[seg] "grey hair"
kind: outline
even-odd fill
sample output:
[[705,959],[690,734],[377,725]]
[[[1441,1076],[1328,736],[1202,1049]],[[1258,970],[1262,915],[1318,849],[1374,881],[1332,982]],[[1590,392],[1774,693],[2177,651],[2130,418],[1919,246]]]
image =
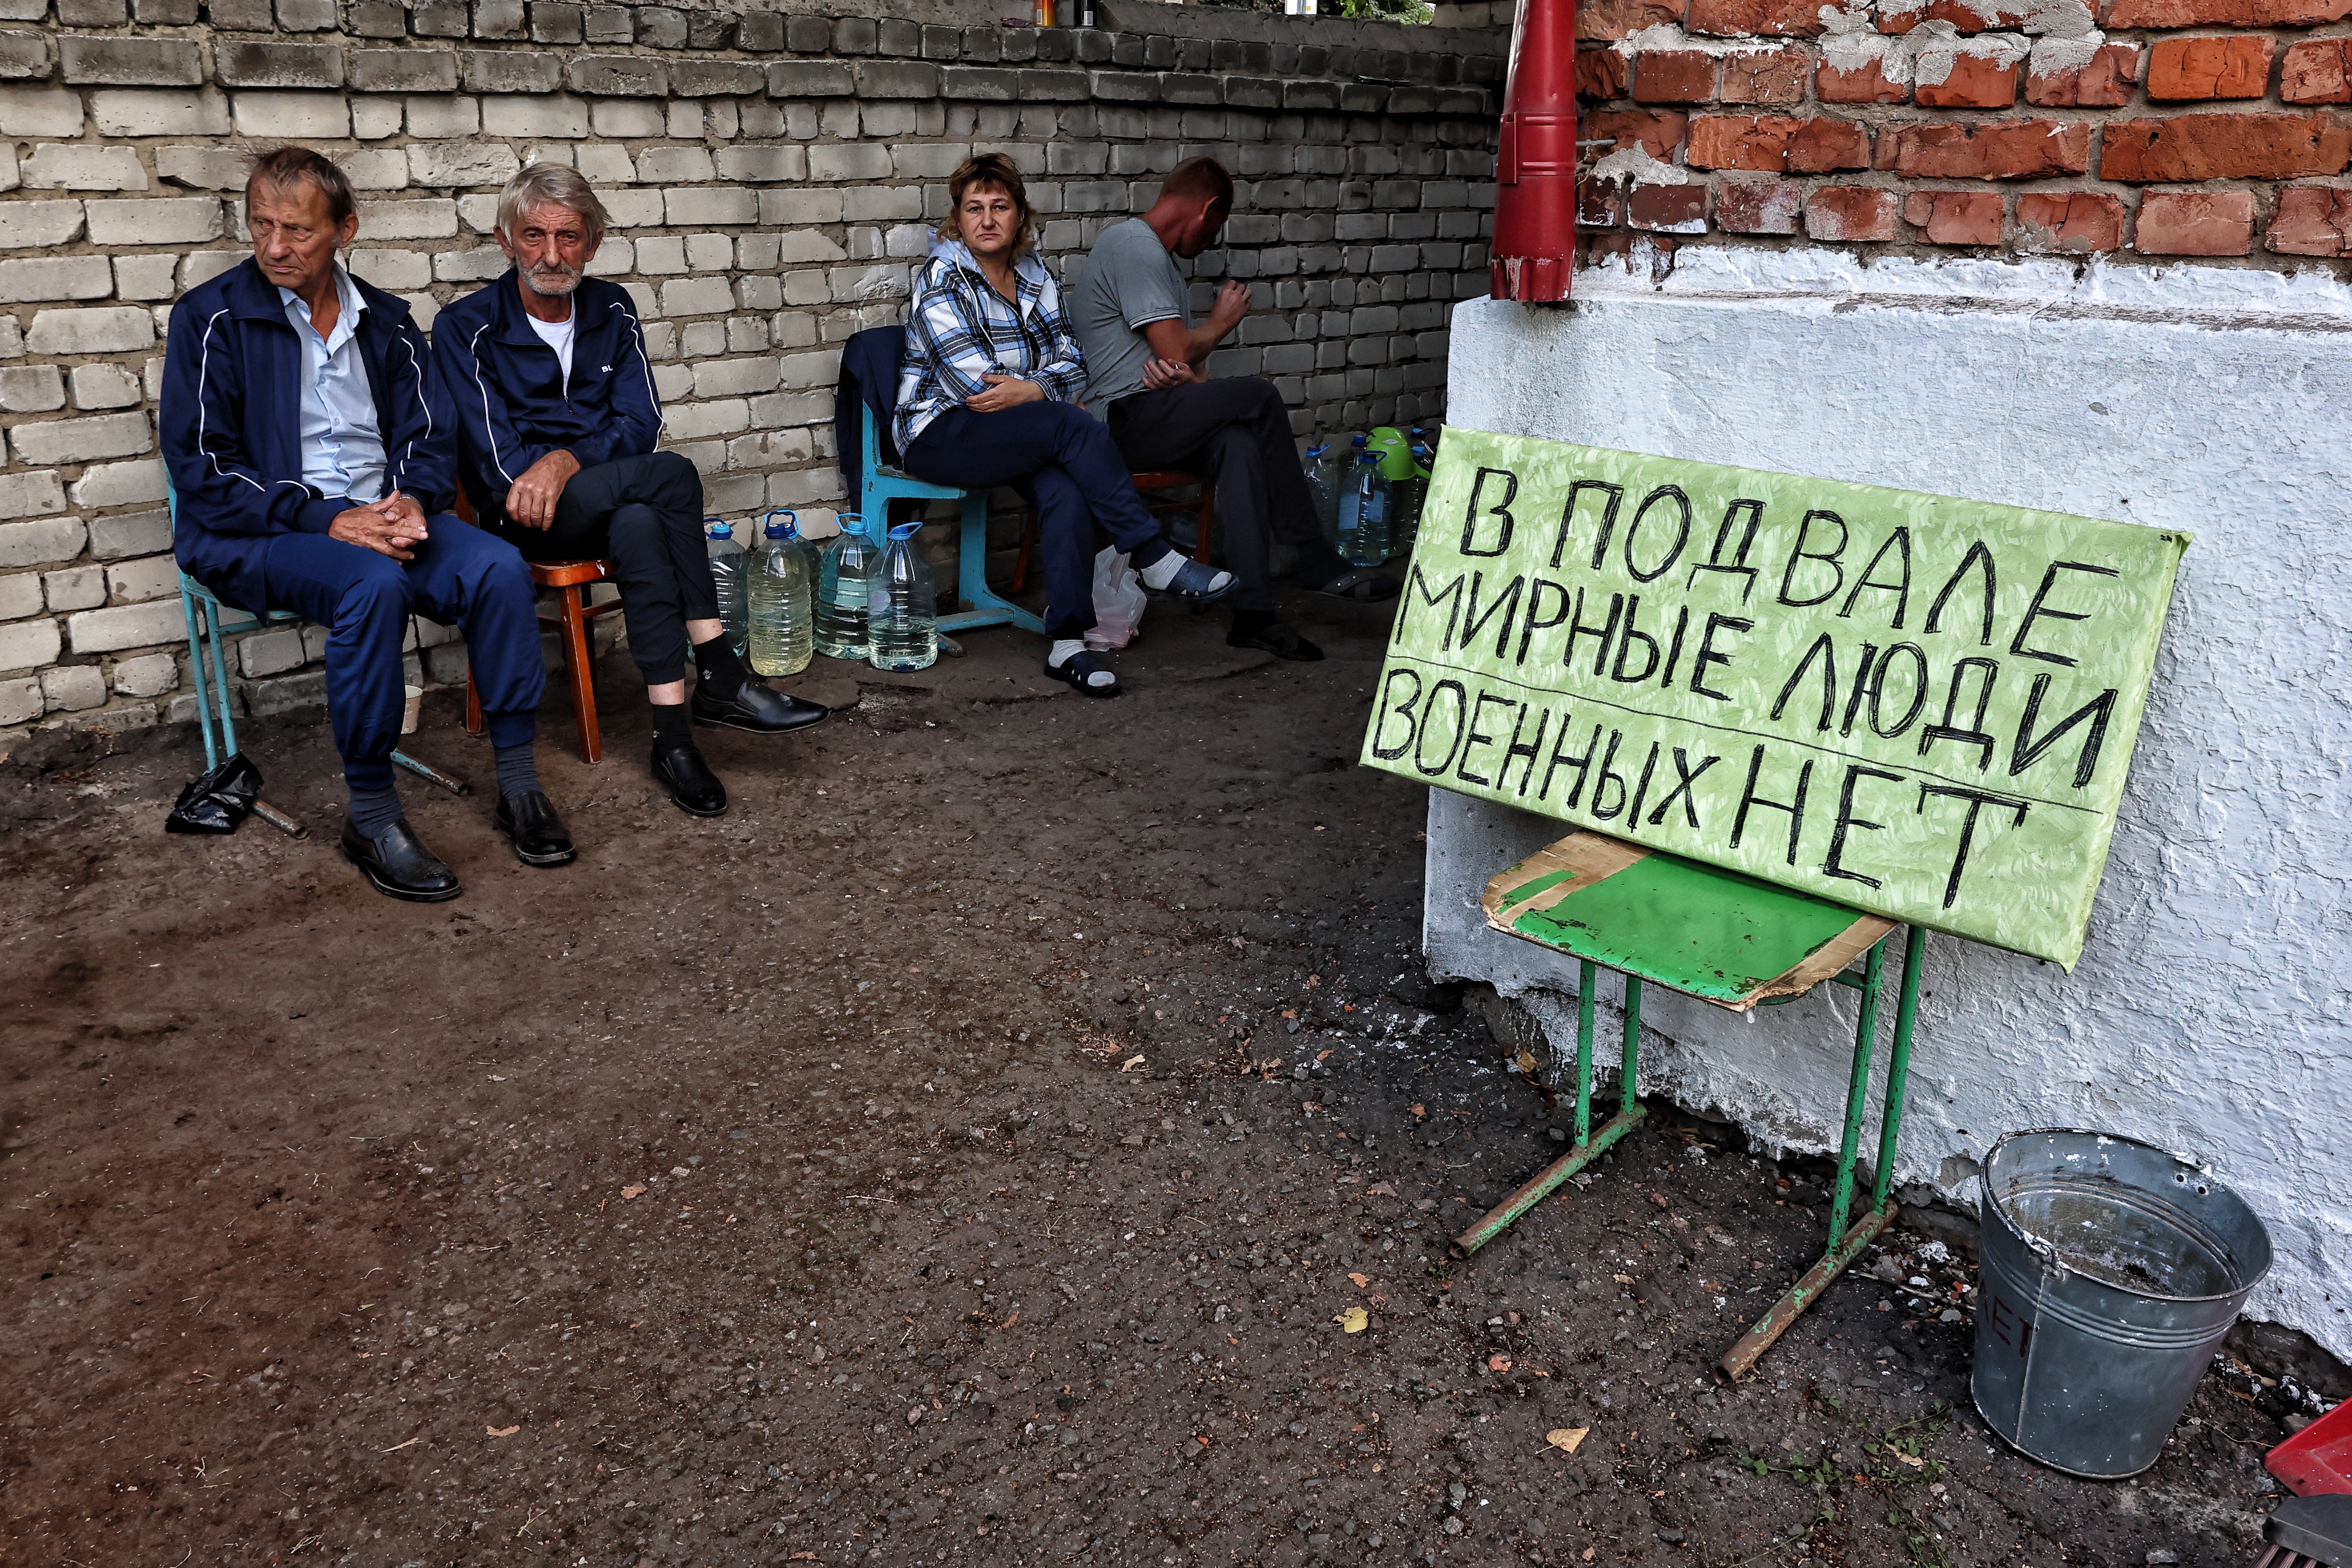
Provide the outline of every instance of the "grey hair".
[[579,216],[588,227],[591,244],[600,239],[609,222],[608,213],[588,181],[570,166],[555,163],[535,163],[523,168],[509,181],[501,193],[497,211],[497,226],[511,239],[531,209],[545,204],[564,206]]

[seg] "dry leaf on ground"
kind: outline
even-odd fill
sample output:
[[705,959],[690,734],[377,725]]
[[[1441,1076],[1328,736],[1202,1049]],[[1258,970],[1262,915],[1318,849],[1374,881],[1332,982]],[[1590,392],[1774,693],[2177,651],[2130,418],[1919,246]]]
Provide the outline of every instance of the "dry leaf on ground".
[[644,1194],[647,1189],[642,1184],[631,1184],[622,1188],[621,1196],[625,1200],[632,1199]]
[[520,1430],[520,1424],[501,1428],[486,1426],[486,1432],[488,1436],[500,1438],[513,1436]]
[[1364,1331],[1369,1325],[1369,1313],[1361,1307],[1349,1307],[1332,1321],[1341,1324],[1344,1332],[1351,1334]]
[[1511,1358],[1507,1355],[1496,1353],[1488,1358],[1486,1363],[1487,1370],[1498,1373],[1509,1372],[1513,1364]]
[[1547,1433],[1546,1439],[1549,1444],[1565,1452],[1574,1454],[1590,1431],[1587,1427],[1554,1429]]

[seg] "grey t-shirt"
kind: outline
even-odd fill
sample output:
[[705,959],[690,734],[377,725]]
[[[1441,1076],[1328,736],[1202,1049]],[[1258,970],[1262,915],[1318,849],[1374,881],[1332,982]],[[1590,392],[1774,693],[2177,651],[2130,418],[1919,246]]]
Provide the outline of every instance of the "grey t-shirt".
[[1154,321],[1174,320],[1191,327],[1185,285],[1173,258],[1147,222],[1139,216],[1108,227],[1096,239],[1076,286],[1068,291],[1070,319],[1084,356],[1089,379],[1087,403],[1099,417],[1110,404],[1145,389],[1141,369],[1154,355],[1141,329]]

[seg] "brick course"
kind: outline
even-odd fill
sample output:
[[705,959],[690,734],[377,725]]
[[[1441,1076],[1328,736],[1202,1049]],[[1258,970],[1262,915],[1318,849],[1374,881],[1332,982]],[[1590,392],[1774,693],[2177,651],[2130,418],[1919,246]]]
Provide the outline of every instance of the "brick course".
[[[1792,237],[1812,244],[1975,246],[2028,255],[2198,256],[2215,265],[2293,267],[2303,258],[2351,256],[2340,231],[2350,198],[2337,184],[2351,169],[2352,48],[2352,34],[2315,30],[2352,19],[2352,0],[2085,0],[2068,15],[2011,0],[1890,0],[1828,8],[1791,0],[1601,0],[1580,10],[1580,137],[1633,147],[1711,185],[1706,226],[1723,237]],[[1597,230],[1625,223],[1632,192],[1588,182],[1580,193],[1580,221]]]
[[[255,141],[302,139],[338,158],[362,195],[353,270],[412,300],[421,320],[505,267],[490,234],[496,187],[526,159],[572,162],[599,185],[615,221],[593,269],[629,287],[642,311],[673,444],[703,469],[711,510],[735,517],[792,504],[820,531],[841,495],[829,421],[841,342],[861,328],[897,321],[950,170],[975,146],[1006,150],[1029,174],[1049,264],[1066,267],[1104,226],[1134,212],[1180,155],[1214,151],[1242,181],[1225,242],[1190,268],[1199,304],[1229,275],[1251,286],[1256,308],[1215,369],[1274,375],[1302,433],[1439,417],[1450,305],[1484,290],[1503,31],[1170,13],[1160,35],[939,26],[908,19],[449,0],[141,0],[134,32],[113,0],[67,0],[54,25],[0,34],[0,753],[13,727],[47,719],[137,723],[171,710],[186,671],[153,416],[170,301],[243,258],[242,163]],[[318,700],[320,637],[277,627],[240,638],[231,685],[250,711]],[[1811,58],[1760,49],[1729,65],[1693,50],[1693,99],[1766,107],[1801,100]],[[1660,237],[1704,231],[1711,187],[1697,178],[1621,194],[1628,220]],[[1683,115],[1644,110],[1635,122],[1671,158],[1684,139]],[[462,678],[463,647],[437,630],[426,639],[434,679]],[[1594,90],[1629,89],[1623,59],[1593,63]]]

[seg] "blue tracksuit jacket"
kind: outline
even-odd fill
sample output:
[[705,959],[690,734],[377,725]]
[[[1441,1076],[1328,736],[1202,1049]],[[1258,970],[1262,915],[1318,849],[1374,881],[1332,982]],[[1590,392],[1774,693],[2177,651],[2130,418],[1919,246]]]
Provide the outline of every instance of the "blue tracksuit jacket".
[[[176,494],[174,552],[182,568],[232,604],[257,612],[264,607],[262,546],[269,536],[289,531],[325,533],[337,514],[358,503],[347,497],[327,497],[302,483],[299,434],[302,347],[275,287],[250,258],[185,294],[172,312],[159,421],[163,452]],[[431,400],[428,351],[406,302],[354,278],[366,307],[356,336],[374,398],[387,461],[386,485],[416,498],[428,515],[447,511],[454,499],[455,426]]]
[[627,290],[601,278],[583,278],[572,297],[576,325],[571,381],[566,384],[557,353],[533,332],[521,302],[517,274],[509,271],[438,314],[434,328],[434,370],[444,406],[455,414],[460,427],[460,476],[484,524],[502,516],[508,489],[535,462],[552,449],[568,449],[584,468],[653,451],[663,426],[640,321]]

